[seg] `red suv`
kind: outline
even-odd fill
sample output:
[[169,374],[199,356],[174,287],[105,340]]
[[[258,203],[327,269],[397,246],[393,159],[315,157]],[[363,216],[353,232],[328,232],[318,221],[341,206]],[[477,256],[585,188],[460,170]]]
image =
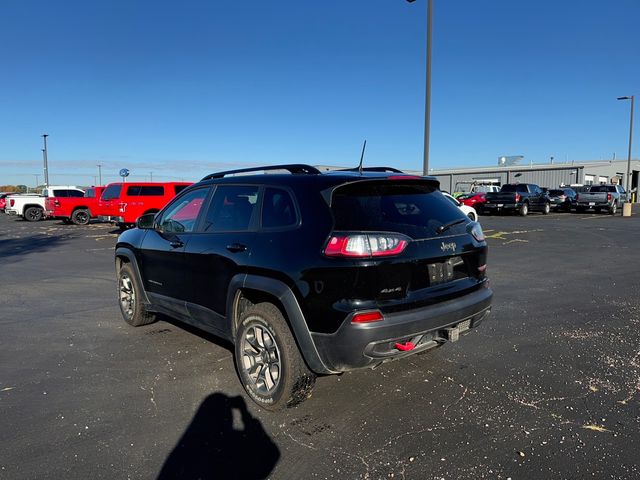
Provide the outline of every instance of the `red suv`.
[[98,206],[99,219],[115,223],[122,229],[134,225],[138,218],[145,214],[158,212],[162,208],[177,194],[192,183],[189,182],[130,182],[125,183],[114,183],[107,185],[102,193]]
[[88,224],[91,218],[97,217],[99,199],[101,194],[105,187],[104,186],[88,187],[84,193],[83,197],[62,196],[50,197],[45,200],[45,214],[47,218],[60,218],[65,223],[72,223],[78,225],[84,225]]

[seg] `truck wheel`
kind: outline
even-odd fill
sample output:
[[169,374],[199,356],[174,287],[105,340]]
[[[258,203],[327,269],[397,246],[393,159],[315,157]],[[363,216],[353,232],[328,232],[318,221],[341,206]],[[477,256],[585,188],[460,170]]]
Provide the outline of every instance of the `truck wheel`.
[[88,209],[78,209],[73,212],[71,219],[75,225],[85,225],[89,223],[91,217]]
[[41,220],[43,217],[43,212],[42,208],[36,207],[30,207],[25,210],[24,215],[24,219],[28,221],[33,222]]
[[617,203],[614,202],[609,209],[609,214],[611,215],[615,215],[617,212]]
[[545,215],[548,215],[550,212],[550,205],[548,202],[544,205],[542,213]]
[[235,356],[236,366],[241,383],[252,400],[265,409],[274,411],[297,405],[310,397],[315,381],[315,375],[307,368],[287,323],[279,309],[270,303],[260,303],[249,308],[241,314],[235,340]]
[[118,296],[120,309],[124,319],[129,325],[137,327],[149,324],[155,321],[155,314],[148,312],[141,300],[142,289],[138,284],[132,266],[128,263],[124,263],[119,271],[118,278]]
[[522,204],[519,210],[519,215],[522,216],[526,216],[528,213],[529,207],[527,202],[526,202]]

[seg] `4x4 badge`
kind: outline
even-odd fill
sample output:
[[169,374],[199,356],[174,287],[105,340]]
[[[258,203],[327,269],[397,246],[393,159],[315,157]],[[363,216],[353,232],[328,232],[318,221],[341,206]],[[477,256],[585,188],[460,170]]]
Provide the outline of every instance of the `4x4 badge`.
[[455,242],[452,242],[448,243],[442,242],[441,246],[441,250],[444,252],[450,250],[453,252],[455,251],[457,246]]

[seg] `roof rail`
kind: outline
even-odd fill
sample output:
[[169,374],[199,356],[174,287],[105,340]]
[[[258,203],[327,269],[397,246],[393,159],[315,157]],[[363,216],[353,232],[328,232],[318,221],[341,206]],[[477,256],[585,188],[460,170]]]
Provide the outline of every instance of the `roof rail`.
[[[381,172],[402,173],[406,173],[402,171],[392,167],[386,167],[382,166],[384,167],[365,167],[361,169],[362,171],[369,172]],[[341,169],[338,171],[360,171],[360,167],[356,167],[352,168]]]
[[206,176],[200,181],[222,178],[226,176],[243,173],[256,172],[263,171],[284,170],[288,171],[292,174],[307,174],[312,175],[321,174],[321,171],[312,166],[303,164],[287,164],[283,165],[278,165],[248,168],[218,172]]

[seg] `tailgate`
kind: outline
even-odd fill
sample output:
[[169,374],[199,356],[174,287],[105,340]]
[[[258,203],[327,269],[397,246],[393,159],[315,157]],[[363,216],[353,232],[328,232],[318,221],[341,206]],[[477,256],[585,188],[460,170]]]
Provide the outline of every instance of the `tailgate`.
[[507,192],[498,192],[496,193],[490,193],[486,194],[486,203],[515,203],[515,193]]

